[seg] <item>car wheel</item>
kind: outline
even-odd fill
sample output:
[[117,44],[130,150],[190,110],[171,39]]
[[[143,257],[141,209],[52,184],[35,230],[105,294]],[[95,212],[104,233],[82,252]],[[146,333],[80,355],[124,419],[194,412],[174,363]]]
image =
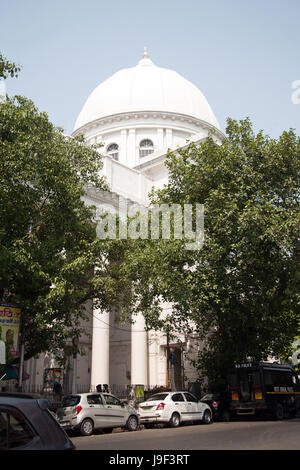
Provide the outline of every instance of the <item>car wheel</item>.
[[210,424],[212,420],[212,415],[210,410],[206,409],[204,412],[202,419],[202,422],[205,424]]
[[180,415],[177,413],[173,413],[170,419],[169,423],[172,428],[177,427],[180,425]]
[[136,431],[138,428],[138,420],[136,416],[133,415],[129,417],[127,421],[127,425],[126,426],[128,431]]
[[279,403],[277,403],[275,409],[274,416],[276,420],[282,420],[284,417],[284,411],[283,406]]
[[84,436],[89,436],[93,433],[94,429],[93,421],[92,420],[87,418],[83,420],[80,426],[80,433]]
[[102,429],[103,433],[108,434],[112,433],[113,429],[114,428],[104,428]]

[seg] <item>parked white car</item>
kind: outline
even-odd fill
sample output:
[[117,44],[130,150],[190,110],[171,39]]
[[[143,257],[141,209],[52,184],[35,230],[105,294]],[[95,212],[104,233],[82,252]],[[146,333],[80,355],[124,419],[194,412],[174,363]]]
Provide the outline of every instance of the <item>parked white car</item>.
[[157,423],[164,423],[168,424],[172,427],[177,427],[183,422],[200,421],[206,424],[212,423],[212,413],[209,405],[200,401],[191,393],[182,391],[177,391],[175,392],[164,392],[156,394],[151,397],[144,402],[140,403],[138,407],[138,411],[140,419],[140,423],[147,427],[151,427]]
[[57,411],[57,418],[61,426],[66,430],[79,430],[82,435],[91,435],[95,429],[101,429],[106,433],[112,432],[113,428],[119,427],[123,427],[130,431],[134,431],[138,429],[139,425],[139,418],[136,410],[130,406],[121,402],[118,398],[108,393],[83,393],[81,394],[71,395],[64,397],[62,405]]

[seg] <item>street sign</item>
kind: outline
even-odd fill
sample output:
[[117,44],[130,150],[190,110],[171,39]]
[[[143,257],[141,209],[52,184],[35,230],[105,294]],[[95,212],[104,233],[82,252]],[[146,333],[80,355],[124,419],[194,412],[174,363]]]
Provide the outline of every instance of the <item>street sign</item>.
[[0,303],[0,340],[6,343],[6,363],[10,363],[19,356],[18,348],[19,332],[20,326],[21,312],[21,308],[15,305],[8,304],[4,304]]

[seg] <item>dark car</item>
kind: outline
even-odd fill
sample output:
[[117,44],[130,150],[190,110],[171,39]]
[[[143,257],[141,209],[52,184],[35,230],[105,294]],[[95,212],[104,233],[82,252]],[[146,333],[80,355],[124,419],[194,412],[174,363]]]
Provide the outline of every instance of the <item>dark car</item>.
[[212,411],[213,415],[213,420],[230,421],[230,414],[229,407],[230,401],[229,396],[227,392],[223,392],[221,393],[209,393],[204,395],[201,399],[201,401],[209,405]]
[[73,450],[75,447],[65,432],[61,427],[49,410],[49,400],[34,398],[29,395],[18,393],[0,393],[0,450]]

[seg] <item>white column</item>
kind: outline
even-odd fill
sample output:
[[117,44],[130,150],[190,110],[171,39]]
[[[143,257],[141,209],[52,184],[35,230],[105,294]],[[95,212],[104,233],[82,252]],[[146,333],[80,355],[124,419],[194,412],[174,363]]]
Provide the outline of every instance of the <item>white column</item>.
[[159,384],[159,377],[158,373],[159,365],[159,349],[157,333],[152,331],[152,332],[148,333],[150,334],[149,340],[150,338],[149,345],[149,384],[147,385],[154,386]]
[[135,166],[136,164],[136,140],[135,129],[129,129],[128,136],[127,165],[131,168]]
[[145,329],[145,321],[143,316],[140,312],[135,318],[135,322],[132,326],[131,331],[131,384],[139,384],[148,385],[148,356],[147,351],[148,347],[147,340],[147,333]]
[[172,146],[172,129],[166,129],[166,146],[169,148],[173,147]]
[[109,384],[109,326],[110,316],[109,312],[102,313],[98,310],[94,309],[93,314],[92,346],[91,375],[91,388],[94,389],[99,384]]
[[127,131],[126,129],[124,130],[125,129],[121,130],[121,139],[120,152],[119,161],[124,164],[127,164]]
[[164,146],[164,141],[163,128],[158,128],[157,131],[157,145],[158,149],[162,149]]
[[106,180],[110,187],[112,187],[112,160],[110,157],[103,155],[102,159],[103,165],[102,173],[103,173],[106,178]]

